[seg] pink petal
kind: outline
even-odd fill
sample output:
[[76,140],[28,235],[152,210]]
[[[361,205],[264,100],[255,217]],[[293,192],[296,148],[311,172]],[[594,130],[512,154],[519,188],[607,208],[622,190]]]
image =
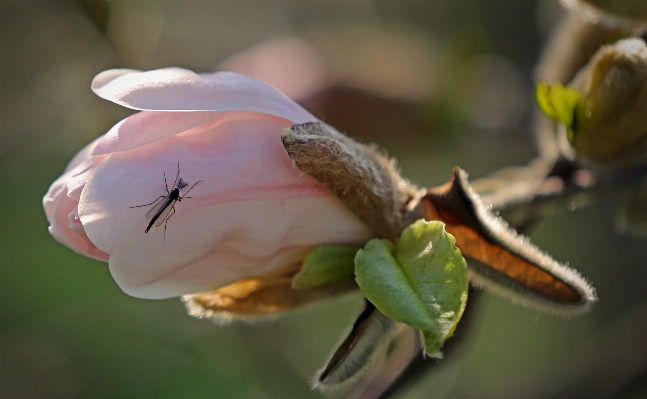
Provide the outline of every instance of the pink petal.
[[325,244],[361,244],[370,238],[370,230],[335,197],[324,197],[307,197],[283,200],[265,201],[246,201],[222,203],[188,212],[176,220],[170,219],[165,241],[163,229],[151,230],[148,236],[141,234],[134,237],[111,254],[109,265],[113,277],[122,289],[130,295],[142,298],[161,299],[217,288],[241,279],[268,274],[301,262],[313,247]]
[[[240,278],[264,273],[285,265],[282,260],[300,261],[310,247],[327,243],[362,243],[369,237],[368,228],[335,197],[316,180],[298,170],[283,148],[279,137],[287,122],[267,117],[262,119],[231,120],[214,126],[210,123],[132,150],[112,154],[97,167],[83,189],[79,206],[80,218],[89,237],[101,250],[111,254],[110,262],[113,275],[123,289],[135,296],[159,298],[199,291],[205,287],[214,288]],[[145,235],[147,207],[129,208],[148,203],[167,193],[164,176],[169,190],[176,178],[178,160],[180,165],[180,176],[190,184],[202,180],[184,200],[176,204],[176,213],[169,221],[164,240],[164,226],[154,227]]]
[[108,154],[119,151],[129,150],[187,130],[222,115],[222,112],[164,112],[148,111],[138,113],[125,118],[110,129],[97,144],[92,153],[93,155]]
[[174,67],[143,72],[134,70],[108,70],[97,75],[92,83],[92,90],[98,95],[103,98],[129,108],[140,110],[173,111],[248,111],[274,115],[298,123],[317,121],[311,114],[273,87],[261,81],[242,75],[231,72],[221,72],[200,75],[188,70]]
[[78,203],[67,196],[65,187],[61,185],[61,190],[60,195],[53,197],[46,196],[44,200],[44,204],[50,223],[49,232],[57,241],[70,248],[76,252],[98,260],[108,261],[109,255],[97,249],[87,236],[83,230],[71,225],[69,215],[77,212]]
[[[133,115],[119,122],[98,141],[92,153],[94,155],[109,154],[115,152],[130,150],[191,129],[202,125],[207,122],[213,125],[231,120],[242,119],[269,118],[269,115],[246,112],[211,112],[207,111],[195,112],[171,112],[145,111]],[[286,127],[292,124],[287,122]]]
[[100,141],[102,139],[102,135],[84,147],[75,155],[65,168],[64,173],[68,172],[75,168],[82,163],[86,162],[87,159],[90,158],[95,147]]
[[[147,223],[143,217],[146,209],[128,208],[147,203],[167,194],[177,174],[177,166],[179,161],[182,178],[190,183],[203,180],[192,192],[193,199],[189,199],[177,207],[178,216],[185,211],[214,203],[240,200],[285,198],[307,195],[330,195],[315,179],[301,173],[294,165],[282,146],[280,137],[286,122],[269,117],[259,120],[237,120],[213,126],[206,124],[186,132],[163,139],[144,147],[112,154],[94,170],[81,195],[79,213],[86,230],[94,243],[105,252],[111,253],[124,241],[130,240],[132,235],[142,234]],[[165,187],[164,174],[168,179]]]
[[48,222],[50,225],[55,221],[56,211],[62,198],[67,196],[67,177],[64,175],[62,175],[50,185],[48,191],[43,198],[43,205],[44,209]]
[[78,202],[82,191],[88,178],[90,177],[97,165],[99,165],[107,156],[91,156],[80,163],[73,169],[66,173],[67,178],[67,195],[71,198]]
[[105,156],[95,157],[89,156],[99,139],[97,139],[79,151],[66,167],[65,171],[50,187],[43,199],[43,205],[50,226],[49,231],[56,240],[69,247],[76,252],[100,260],[107,261],[109,255],[97,249],[87,236],[80,222],[73,215],[78,215],[78,199],[88,174]]
[[[68,164],[65,169],[63,174],[56,180],[52,183],[43,199],[43,203],[46,215],[50,224],[52,224],[55,217],[56,210],[62,197],[68,196],[70,188],[69,189],[70,180],[74,178],[92,166],[96,166],[104,157],[93,157],[90,155],[100,138],[97,138],[78,152]],[[81,182],[76,182],[72,185],[73,189],[77,189],[77,185]],[[75,202],[78,202],[78,198],[74,198]]]

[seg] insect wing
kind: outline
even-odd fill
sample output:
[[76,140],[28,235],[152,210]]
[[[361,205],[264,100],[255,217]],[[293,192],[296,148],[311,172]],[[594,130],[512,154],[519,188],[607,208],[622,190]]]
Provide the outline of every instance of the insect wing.
[[166,221],[177,200],[170,200],[170,198],[166,197],[165,196],[166,201],[164,203],[164,207],[160,209],[159,215],[157,220],[155,224],[156,227],[159,226]]
[[146,217],[147,221],[153,218],[156,214],[160,213],[163,209],[168,203],[170,201],[169,196],[163,196],[165,197],[160,197],[158,200],[153,203],[151,209],[147,212]]
[[177,183],[177,187],[181,189],[187,186],[188,186],[189,183],[188,183],[180,177],[178,182]]

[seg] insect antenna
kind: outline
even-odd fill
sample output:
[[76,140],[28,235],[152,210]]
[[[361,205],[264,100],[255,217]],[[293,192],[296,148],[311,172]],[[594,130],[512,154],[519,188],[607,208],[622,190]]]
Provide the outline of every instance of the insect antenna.
[[167,181],[166,178],[165,172],[163,173],[164,175],[165,186],[166,192],[170,194],[168,187]]
[[203,180],[199,180],[201,181],[198,181],[192,185],[186,193],[180,198],[193,198],[191,197],[186,197],[186,196],[198,183],[203,182]]
[[179,161],[178,160],[177,172],[176,179],[175,179],[173,187],[177,187],[177,185],[176,185],[178,181],[178,179],[182,180],[181,179],[180,177],[179,179],[180,169]]

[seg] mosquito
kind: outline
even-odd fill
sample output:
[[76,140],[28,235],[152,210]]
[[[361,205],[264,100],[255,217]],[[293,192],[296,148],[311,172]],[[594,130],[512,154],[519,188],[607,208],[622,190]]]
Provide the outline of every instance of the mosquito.
[[134,208],[150,206],[152,205],[152,208],[146,213],[146,219],[151,219],[145,231],[146,235],[153,226],[158,227],[163,223],[165,224],[164,233],[164,238],[165,240],[166,229],[166,225],[169,219],[175,214],[175,203],[186,198],[193,198],[186,195],[199,183],[203,181],[203,180],[198,181],[189,188],[184,195],[180,195],[180,190],[190,185],[179,176],[180,172],[180,167],[178,162],[177,174],[170,192],[169,190],[165,172],[164,173],[165,188],[167,193],[167,195],[159,197],[151,203],[129,207],[130,208]]

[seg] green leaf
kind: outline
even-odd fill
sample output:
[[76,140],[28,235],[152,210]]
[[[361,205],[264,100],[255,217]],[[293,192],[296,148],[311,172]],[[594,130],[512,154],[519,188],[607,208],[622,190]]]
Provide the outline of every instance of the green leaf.
[[356,281],[368,299],[384,314],[394,319],[421,330],[423,335],[425,350],[430,356],[438,356],[440,347],[452,334],[463,312],[467,299],[467,286],[466,263],[455,243],[454,237],[446,232],[442,222],[420,220],[405,229],[396,245],[387,240],[372,239],[355,257],[355,267]]
[[551,85],[542,83],[538,83],[536,89],[536,101],[541,111],[548,117],[564,124],[567,128],[569,141],[572,141],[575,128],[575,109],[580,98],[580,94],[576,90],[569,88],[557,83]]
[[302,269],[295,275],[292,281],[292,286],[297,289],[309,289],[349,279],[354,276],[354,259],[359,248],[339,245],[331,245],[317,247],[309,253],[303,263]]

